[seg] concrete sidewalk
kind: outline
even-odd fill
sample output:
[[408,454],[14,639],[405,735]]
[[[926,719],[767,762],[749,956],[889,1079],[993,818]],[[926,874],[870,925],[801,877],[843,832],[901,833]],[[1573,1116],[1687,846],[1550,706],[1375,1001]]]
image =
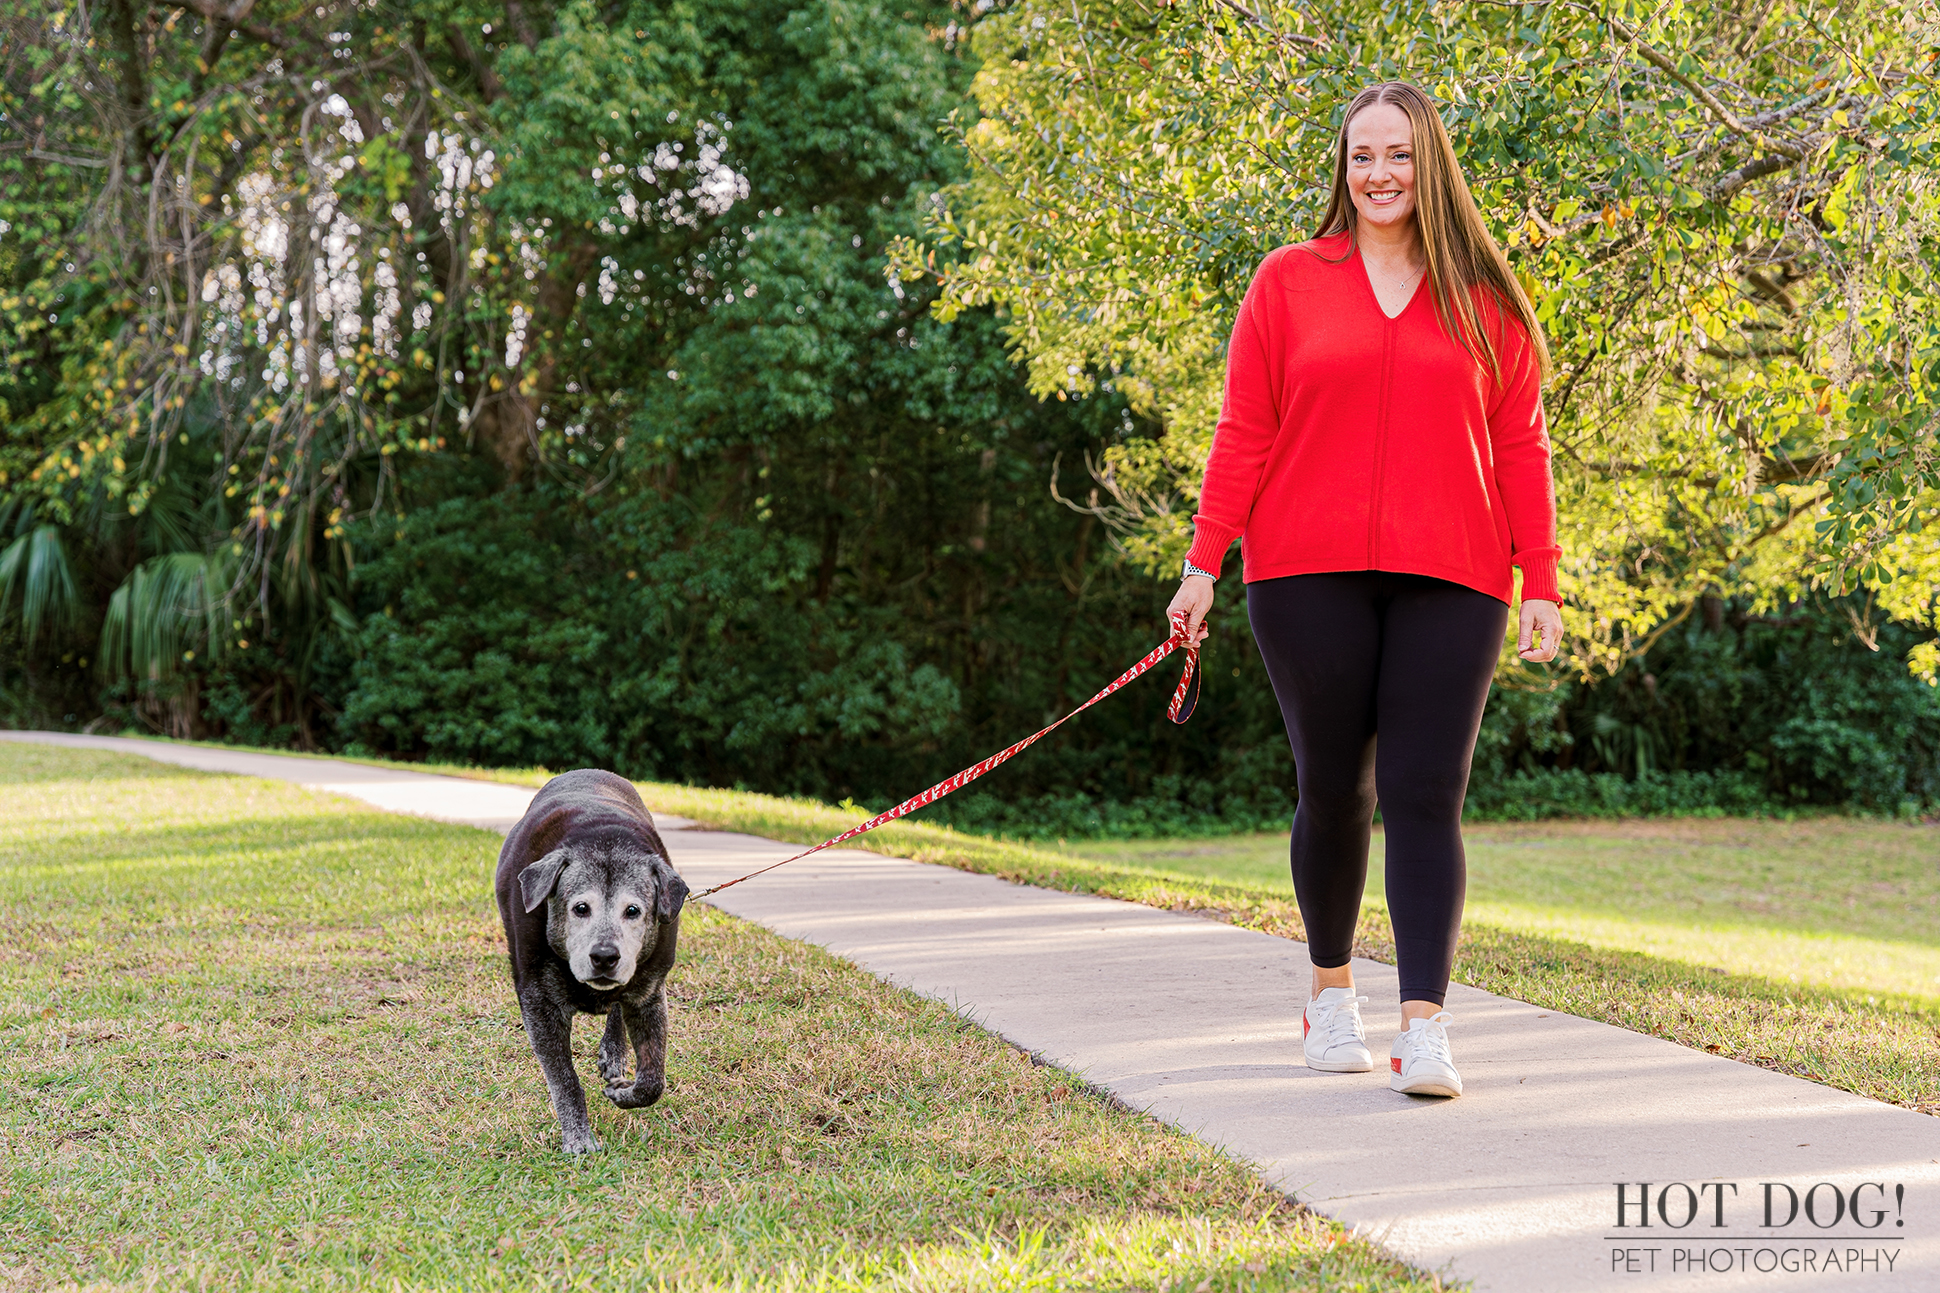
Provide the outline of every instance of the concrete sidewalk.
[[[1021,1047],[1244,1159],[1303,1202],[1383,1242],[1404,1258],[1486,1290],[1845,1288],[1940,1291],[1940,1120],[1459,985],[1450,994],[1454,1042],[1469,1094],[1452,1102],[1390,1093],[1384,1073],[1328,1076],[1301,1064],[1296,1026],[1307,964],[1301,943],[1116,901],[1023,887],[959,871],[844,849],[817,855],[711,899],[725,910],[833,951],[898,984],[946,1002]],[[498,799],[466,798],[476,783],[328,761],[253,755],[152,742],[0,732],[0,738],[112,748],[196,767],[297,781],[400,811],[505,827],[532,792],[504,786]],[[799,851],[796,847],[730,833],[688,830],[668,841],[680,870],[697,890]],[[1377,1057],[1399,1024],[1392,967],[1356,961]]]

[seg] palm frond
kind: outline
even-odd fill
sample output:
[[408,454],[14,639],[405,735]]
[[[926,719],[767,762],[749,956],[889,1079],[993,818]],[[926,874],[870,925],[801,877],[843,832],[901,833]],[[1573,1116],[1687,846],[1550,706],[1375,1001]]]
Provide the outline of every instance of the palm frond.
[[34,526],[36,510],[33,499],[16,495],[0,501],[0,535],[10,531],[17,538],[28,534]]
[[158,681],[173,677],[190,653],[200,647],[212,659],[220,654],[228,639],[225,621],[230,595],[231,559],[221,554],[174,553],[144,561],[112,595],[102,629],[98,658],[103,672],[113,679],[132,677]]
[[73,626],[79,619],[78,586],[57,526],[39,525],[21,535],[0,554],[0,619],[12,612],[16,589],[20,594],[19,616],[24,636],[30,645],[42,636]]
[[145,501],[140,518],[143,545],[150,554],[164,555],[193,552],[202,546],[204,536],[210,532],[207,502],[198,503],[197,492],[189,482],[185,471],[172,471],[154,488]]

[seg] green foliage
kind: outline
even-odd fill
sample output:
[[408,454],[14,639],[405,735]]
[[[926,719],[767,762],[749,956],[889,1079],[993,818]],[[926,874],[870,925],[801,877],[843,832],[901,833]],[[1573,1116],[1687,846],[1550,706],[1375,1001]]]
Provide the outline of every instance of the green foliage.
[[1776,807],[1758,778],[1739,771],[1650,772],[1632,778],[1613,772],[1590,773],[1574,768],[1514,773],[1497,779],[1473,778],[1464,816],[1473,821],[1535,821],[1555,818],[1760,817],[1787,810],[1782,804]]
[[193,661],[196,653],[184,643],[200,640],[218,653],[228,638],[225,603],[232,563],[220,553],[208,556],[179,552],[150,559],[137,567],[111,597],[101,631],[100,666],[113,676],[147,676],[158,681],[174,677],[182,663]]
[[343,723],[362,740],[353,750],[404,750],[470,764],[605,764],[613,761],[604,688],[615,680],[600,665],[605,636],[588,618],[595,613],[584,568],[575,568],[562,545],[530,527],[544,516],[523,515],[506,524],[500,507],[454,500],[413,511],[402,524],[403,538],[364,569],[364,587],[396,601],[361,624]]
[[[19,623],[30,646],[44,635],[53,636],[76,619],[78,596],[75,580],[58,527],[44,524],[27,526],[0,554],[0,616],[11,610],[16,592],[19,596]],[[22,522],[30,522],[23,510]]]
[[1547,396],[1557,454],[1572,657],[1583,672],[1617,669],[1702,593],[1781,599],[1813,579],[1891,587],[1931,542],[1891,552],[1903,531],[1918,532],[1940,502],[1934,394],[1940,348],[1940,217],[1932,6],[1919,0],[1875,0],[1830,11],[1729,0],[1670,7],[1335,1],[1319,5],[1025,0],[973,29],[984,63],[957,128],[973,162],[920,243],[898,244],[897,273],[942,282],[941,314],[994,301],[1041,394],[1112,383],[1164,432],[1116,444],[1097,469],[1106,518],[1153,570],[1175,567],[1219,402],[1223,344],[1240,296],[1265,251],[1311,234],[1325,198],[1337,114],[1356,88],[1383,78],[1412,78],[1440,98],[1479,204],[1532,295],[1559,362]]
[[[344,732],[362,750],[461,762],[607,765],[661,777],[873,797],[950,771],[1063,710],[1148,647],[1159,632],[1153,589],[1082,546],[1087,522],[1053,503],[1045,486],[1062,452],[1096,442],[1102,402],[1039,416],[1001,360],[969,333],[919,323],[917,351],[934,366],[914,371],[893,336],[873,351],[892,371],[862,407],[873,434],[836,459],[814,437],[779,436],[757,454],[684,460],[679,491],[617,490],[588,499],[551,487],[432,503],[359,531],[362,626],[344,703]],[[1107,716],[1070,747],[1046,746],[1052,763],[1133,758],[1163,705],[1156,692]],[[406,473],[406,494],[458,494],[460,485]],[[924,373],[939,386],[936,402],[912,402]],[[1135,793],[1148,773],[1135,767],[1120,793]],[[1125,743],[1107,757],[1100,740]]]
[[1907,675],[1900,663],[1913,643],[1928,636],[1900,625],[1871,623],[1868,599],[1857,596],[1833,602],[1804,601],[1771,616],[1749,615],[1747,606],[1712,601],[1608,682],[1541,693],[1497,692],[1478,746],[1472,812],[1514,820],[1566,815],[1610,816],[1698,810],[1738,813],[1812,805],[1850,805],[1889,814],[1940,802],[1940,693]]
[[1503,721],[1508,706],[1494,705],[1477,758],[1482,812],[1510,820],[1569,815],[1607,816],[1685,811],[1741,813],[1839,805],[1888,814],[1929,811],[1940,801],[1940,695],[1899,666],[1931,633],[1879,620],[1870,599],[1857,594],[1840,600],[1802,600],[1773,615],[1750,615],[1749,604],[1704,600],[1701,615],[1679,626],[1611,680],[1596,687],[1570,687],[1521,700],[1522,712]]
[[[686,194],[679,218],[642,229],[640,166],[682,154],[617,137],[593,115],[558,151],[599,173],[598,241],[568,334],[591,344],[566,349],[546,417],[570,432],[517,489],[501,491],[492,460],[421,454],[397,470],[399,517],[389,508],[347,530],[358,560],[356,661],[335,692],[345,738],[368,751],[460,761],[601,763],[650,775],[843,795],[903,795],[1040,726],[1115,674],[1160,636],[1159,590],[1120,562],[1096,522],[1055,502],[1050,486],[1082,495],[1080,463],[1126,424],[1122,397],[1036,402],[1023,390],[987,311],[942,328],[927,315],[928,294],[884,282],[884,246],[918,229],[925,193],[957,173],[958,154],[934,125],[959,100],[969,72],[944,32],[868,6],[711,11],[692,35],[702,49],[734,51],[693,73],[690,98],[713,114],[706,142],[748,187],[716,220]],[[1121,798],[1222,756],[1213,725],[1166,735],[1155,689],[1033,752],[1038,787],[1090,784]],[[561,187],[515,167],[509,150],[492,201],[536,204]],[[517,130],[591,93],[581,80]],[[538,64],[514,49],[503,75],[539,78]]]
[[[999,12],[966,52],[965,13],[868,1],[258,5],[235,31],[169,9],[4,5],[6,123],[46,118],[33,146],[0,152],[0,703],[9,722],[87,723],[466,763],[601,764],[642,775],[887,804],[1037,729],[1116,675],[1163,633],[1148,565],[1176,541],[1217,390],[1224,317],[1255,258],[1310,208],[1333,95],[1368,73],[1338,28],[1268,29],[1221,8]],[[1575,10],[1347,14],[1378,67],[1445,55],[1471,90],[1452,110],[1494,179],[1488,210],[1551,286],[1546,307],[1571,330],[1569,383],[1552,393],[1574,519],[1580,656],[1616,681],[1594,688],[1509,673],[1491,706],[1475,782],[1482,812],[1680,811],[1932,800],[1930,696],[1877,673],[1932,654],[1927,634],[1886,631],[1878,655],[1840,646],[1844,611],[1811,630],[1762,628],[1819,543],[1832,433],[1919,396],[1917,362],[1899,388],[1873,363],[1919,357],[1925,135],[1901,111],[1926,73],[1799,84],[1802,107],[1762,132],[1818,140],[1810,161],[1686,204],[1750,148],[1647,57],[1611,81]],[[1033,836],[1243,830],[1292,812],[1292,766],[1234,580],[1225,580],[1199,717],[1183,730],[1163,721],[1165,682],[1143,682],[931,814]],[[1879,558],[1935,577],[1883,585],[1884,613],[1930,622],[1940,551],[1918,534]],[[1670,621],[1713,589],[1750,619],[1693,647]],[[940,229],[962,255],[941,286],[884,272]],[[1747,94],[1806,77],[1808,44],[1761,55]],[[1840,261],[1875,331],[1847,327],[1825,285]],[[1904,150],[1904,190],[1833,183]],[[1798,352],[1714,356],[1693,330]]]
[[[461,185],[421,145],[456,119],[429,83],[404,10],[391,6],[265,4],[203,13],[114,2],[79,9],[22,0],[0,6],[0,37],[9,53],[0,82],[0,108],[9,129],[27,132],[0,154],[0,396],[0,491],[19,514],[59,528],[76,572],[76,602],[62,639],[41,649],[65,661],[95,655],[108,678],[135,679],[108,697],[121,716],[186,736],[203,731],[199,670],[182,671],[189,650],[206,663],[232,645],[259,667],[250,693],[303,692],[348,569],[340,521],[383,497],[392,452],[434,447],[437,376],[410,377],[451,328],[427,316],[408,337],[415,309],[449,299],[431,279],[430,259],[466,249],[489,172]],[[308,739],[318,702],[308,698],[297,729]]]
[[[202,713],[202,670],[175,677],[183,653],[168,632],[123,634],[95,649],[146,682],[114,697],[128,717],[186,735],[237,724],[315,744],[334,701],[315,671],[346,648],[355,525],[381,535],[400,511],[399,462],[455,456],[471,493],[541,485],[554,498],[677,489],[684,462],[709,455],[761,453],[779,435],[814,439],[848,488],[843,453],[871,396],[845,379],[871,347],[903,347],[922,304],[881,281],[883,241],[914,228],[912,192],[950,178],[954,153],[934,129],[968,75],[940,7],[634,4],[255,4],[244,17],[114,3],[77,10],[20,0],[0,7],[6,49],[0,121],[34,124],[32,137],[0,151],[1,492],[58,535],[77,573],[77,599],[55,605],[70,639],[51,644],[44,615],[23,626],[25,649],[80,656],[148,560],[223,559],[230,585],[194,614],[210,632],[200,658],[221,656],[222,719]],[[916,378],[879,365],[881,382]]]

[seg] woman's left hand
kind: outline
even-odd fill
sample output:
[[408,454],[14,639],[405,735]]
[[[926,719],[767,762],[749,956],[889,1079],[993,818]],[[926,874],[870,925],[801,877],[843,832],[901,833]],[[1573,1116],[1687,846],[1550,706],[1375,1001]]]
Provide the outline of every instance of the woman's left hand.
[[1521,602],[1518,641],[1518,655],[1524,662],[1545,663],[1554,659],[1560,648],[1562,633],[1560,610],[1556,602],[1537,599],[1526,599]]

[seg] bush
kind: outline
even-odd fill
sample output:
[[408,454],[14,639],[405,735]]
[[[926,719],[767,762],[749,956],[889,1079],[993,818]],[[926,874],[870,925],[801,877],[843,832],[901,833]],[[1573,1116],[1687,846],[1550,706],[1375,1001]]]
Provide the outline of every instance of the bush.
[[[917,494],[875,528],[859,517],[831,581],[814,542],[781,524],[696,518],[708,485],[694,473],[688,498],[638,497],[595,505],[542,488],[455,496],[370,528],[360,575],[358,652],[339,693],[343,739],[359,752],[464,763],[610,767],[632,775],[889,806],[1027,734],[1083,699],[1151,645],[1161,587],[1130,576],[1103,557],[1082,601],[1028,575],[1038,551],[1068,543],[1072,517],[1029,486],[1059,449],[1004,446],[995,460],[1019,481],[1011,526],[974,550],[948,541],[982,512],[972,485],[990,458],[978,449],[959,496]],[[1888,625],[1873,652],[1854,638],[1845,605],[1816,602],[1765,619],[1723,609],[1664,638],[1645,659],[1596,686],[1496,687],[1482,723],[1466,811],[1471,819],[1759,814],[1840,808],[1896,813],[1939,799],[1940,696],[1908,675],[1901,662],[1913,635]],[[1026,839],[1198,835],[1284,828],[1295,807],[1294,772],[1279,714],[1247,631],[1238,580],[1226,579],[1207,652],[1200,713],[1183,729],[1164,721],[1171,666],[1134,685],[970,788],[923,811],[930,821]],[[952,617],[973,588],[985,599],[976,615]],[[916,579],[883,579],[901,561]]]
[[1546,769],[1533,773],[1519,772],[1504,778],[1472,783],[1464,813],[1469,820],[1530,821],[1561,817],[1600,818],[1682,816],[1766,816],[1779,809],[1757,779],[1739,771],[1650,773],[1630,779],[1614,773],[1587,773],[1579,769]]
[[919,812],[918,818],[957,829],[1018,839],[1124,839],[1207,836],[1283,829],[1292,818],[1293,795],[1230,797],[1222,803],[1205,802],[1196,806],[1168,786],[1162,792],[1127,801],[1105,800],[1080,792],[1006,798],[998,794],[963,792]]
[[[1478,744],[1471,799],[1507,813],[1512,784],[1533,802],[1582,805],[1629,803],[1666,805],[1649,811],[1745,811],[1751,794],[1773,809],[1810,805],[1887,812],[1940,801],[1940,692],[1907,673],[1906,651],[1927,635],[1892,623],[1869,628],[1870,648],[1855,630],[1868,608],[1858,599],[1802,601],[1777,615],[1757,616],[1715,601],[1614,677],[1592,686],[1566,685],[1547,692],[1496,690]],[[1636,790],[1589,792],[1572,779],[1552,780],[1548,789],[1513,779],[1570,772],[1634,783]]]

